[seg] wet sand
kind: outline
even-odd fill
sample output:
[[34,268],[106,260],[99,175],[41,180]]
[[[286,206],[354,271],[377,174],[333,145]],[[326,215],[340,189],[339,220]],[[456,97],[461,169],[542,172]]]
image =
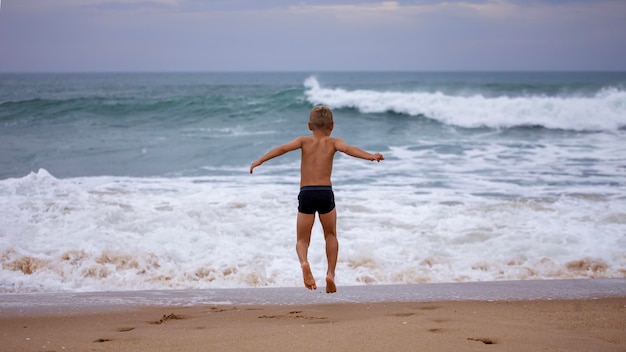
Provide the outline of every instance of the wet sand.
[[[146,291],[142,293],[118,293],[1,295],[0,342],[3,351],[315,351],[323,350],[350,351],[626,351],[626,279],[611,280],[583,280],[532,282],[415,285],[346,287],[332,295],[301,289],[261,289],[178,291]],[[434,299],[429,295],[439,290],[453,293],[440,299]],[[530,287],[525,298],[510,292],[526,286]],[[210,296],[204,304],[197,298],[203,294]],[[552,297],[565,288],[570,288],[559,298]],[[484,290],[484,299],[474,296]],[[88,305],[99,297],[100,303]],[[276,293],[288,292],[277,298]],[[183,297],[179,302],[171,297]]]

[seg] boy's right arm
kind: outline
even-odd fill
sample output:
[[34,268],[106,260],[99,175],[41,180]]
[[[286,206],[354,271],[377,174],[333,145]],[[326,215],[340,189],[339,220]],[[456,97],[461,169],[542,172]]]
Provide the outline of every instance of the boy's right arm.
[[288,152],[298,149],[302,147],[302,137],[298,137],[290,142],[279,146],[274,148],[258,159],[251,164],[250,170],[250,174],[252,174],[255,167],[259,166],[265,162],[269,160],[282,155]]
[[379,153],[372,154],[361,149],[355,146],[350,145],[346,144],[343,139],[337,138],[335,142],[335,149],[346,154],[350,156],[367,160],[379,162],[384,159],[383,155]]

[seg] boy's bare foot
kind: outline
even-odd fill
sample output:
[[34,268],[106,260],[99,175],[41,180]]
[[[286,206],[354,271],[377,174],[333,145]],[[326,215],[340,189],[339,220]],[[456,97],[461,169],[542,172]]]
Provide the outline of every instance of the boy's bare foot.
[[326,293],[334,293],[337,291],[334,279],[329,273],[326,278]]
[[307,262],[301,264],[303,275],[304,283],[305,287],[306,287],[311,290],[315,290],[317,287],[316,288],[316,283],[311,271],[310,266]]

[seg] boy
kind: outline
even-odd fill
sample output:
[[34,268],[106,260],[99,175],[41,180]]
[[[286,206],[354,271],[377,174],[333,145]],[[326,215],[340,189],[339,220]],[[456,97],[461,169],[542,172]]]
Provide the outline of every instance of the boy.
[[312,132],[312,136],[301,136],[288,143],[274,148],[252,163],[250,169],[251,175],[254,168],[269,160],[294,150],[301,149],[301,167],[300,192],[298,196],[297,237],[296,250],[301,265],[305,287],[312,290],[317,288],[307,257],[311,234],[317,212],[323,229],[326,245],[326,253],[328,264],[326,280],[326,293],[336,293],[335,276],[335,270],[338,253],[338,243],[336,235],[336,213],[331,181],[331,175],[334,155],[338,151],[354,157],[378,162],[385,159],[381,153],[371,154],[357,147],[346,144],[342,139],[329,137],[334,127],[333,116],[331,109],[325,106],[318,106],[311,109],[308,127]]

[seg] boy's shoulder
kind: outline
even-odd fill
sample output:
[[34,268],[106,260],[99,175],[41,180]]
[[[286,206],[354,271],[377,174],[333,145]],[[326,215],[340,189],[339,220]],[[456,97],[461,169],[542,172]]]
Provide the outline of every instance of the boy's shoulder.
[[302,142],[325,140],[328,143],[335,143],[338,141],[343,141],[341,138],[328,136],[323,136],[321,137],[313,135],[303,135],[295,138]]

